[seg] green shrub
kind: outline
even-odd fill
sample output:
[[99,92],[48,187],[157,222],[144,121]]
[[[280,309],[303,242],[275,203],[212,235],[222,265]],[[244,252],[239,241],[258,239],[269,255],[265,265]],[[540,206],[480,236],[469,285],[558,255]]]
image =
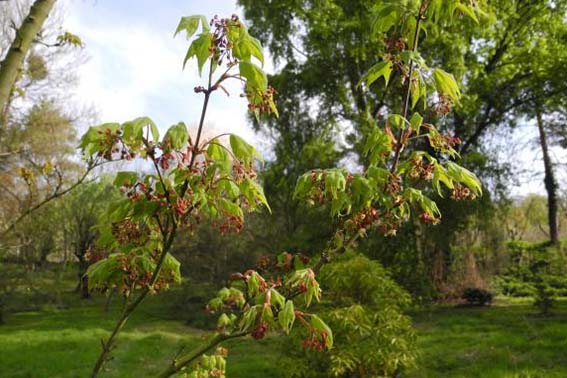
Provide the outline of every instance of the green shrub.
[[493,280],[493,285],[496,291],[506,296],[517,297],[530,297],[534,295],[534,288],[532,284],[521,279],[513,275],[507,275],[495,276]]
[[534,305],[536,307],[539,309],[541,314],[545,315],[549,314],[550,310],[553,306],[556,293],[555,289],[554,289],[545,282],[543,281],[534,285],[536,290]]
[[510,260],[510,265],[504,274],[494,280],[495,285],[502,294],[513,296],[530,296],[534,298],[534,304],[542,314],[548,314],[553,305],[554,297],[561,295],[567,295],[567,263],[563,246],[551,246],[547,243],[531,243],[519,241],[515,241],[508,244],[508,248]]
[[[308,349],[292,352],[291,361],[286,361],[286,369],[289,377],[370,377],[374,376],[392,377],[415,363],[415,337],[410,318],[403,313],[403,309],[410,305],[410,295],[392,280],[389,273],[377,262],[361,256],[347,256],[344,260],[336,262],[325,267],[320,276],[327,297],[331,299],[332,305],[328,304],[321,312],[321,316],[333,329],[335,340],[335,348],[326,352],[315,352]],[[297,334],[292,339],[302,337]]]

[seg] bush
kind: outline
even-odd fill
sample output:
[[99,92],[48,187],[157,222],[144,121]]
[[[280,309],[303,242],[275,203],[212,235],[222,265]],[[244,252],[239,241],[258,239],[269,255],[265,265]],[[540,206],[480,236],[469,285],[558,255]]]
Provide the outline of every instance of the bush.
[[532,296],[535,300],[534,304],[543,315],[548,314],[554,303],[554,297],[567,295],[567,262],[565,254],[565,245],[559,246],[549,246],[549,243],[531,243],[514,241],[508,244],[509,257],[511,263],[503,275],[496,278],[494,282],[496,286],[502,294],[514,296]]
[[462,298],[466,300],[469,305],[477,306],[481,306],[490,305],[492,301],[493,297],[492,293],[486,290],[478,288],[466,288],[463,293]]
[[[292,350],[292,356],[285,362],[288,377],[316,378],[365,376],[372,377],[393,377],[414,364],[416,347],[415,337],[410,318],[403,313],[403,309],[410,305],[410,295],[392,280],[388,271],[377,262],[364,257],[350,255],[344,260],[335,262],[325,267],[322,271],[320,277],[325,293],[332,301],[320,312],[322,317],[333,330],[335,341],[335,348],[325,352],[315,352],[308,350],[294,350],[287,345],[286,353]],[[294,334],[291,342],[296,346],[300,334]]]
[[534,285],[535,289],[535,297],[534,306],[539,309],[540,313],[543,315],[548,315],[555,302],[554,298],[557,296],[557,290],[550,285],[548,277],[542,275],[539,279]]
[[494,277],[492,281],[492,285],[496,291],[506,296],[517,297],[532,297],[534,294],[534,288],[532,284],[524,280],[513,275],[503,275]]

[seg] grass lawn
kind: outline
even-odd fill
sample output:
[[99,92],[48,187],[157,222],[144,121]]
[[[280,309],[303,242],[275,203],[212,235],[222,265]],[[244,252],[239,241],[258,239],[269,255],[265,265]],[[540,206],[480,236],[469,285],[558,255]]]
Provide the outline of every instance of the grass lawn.
[[[436,308],[414,314],[415,324],[419,334],[419,369],[401,376],[411,378],[492,378],[562,378],[567,377],[567,303],[561,303],[554,315],[546,318],[536,316],[530,304],[512,304],[508,303],[486,308]],[[0,327],[0,378],[58,378],[87,377],[91,366],[99,350],[98,340],[105,335],[113,323],[115,313],[104,314],[100,301],[82,301],[65,310],[48,310],[13,314],[8,319],[8,324]],[[160,302],[148,303],[132,318],[123,333],[113,360],[107,364],[104,378],[152,377],[182,348],[187,349],[199,342],[204,333],[177,320],[168,320],[160,310]],[[278,378],[284,376],[279,371],[285,367],[277,364],[279,347],[268,339],[261,342],[246,339],[234,341],[228,345],[230,351],[228,376],[232,378]]]
[[540,317],[529,303],[497,303],[489,308],[438,308],[431,311],[418,313],[413,317],[419,336],[418,340],[420,353],[419,366],[409,377],[415,378],[567,378],[567,303],[561,301],[550,317]]
[[[112,326],[117,313],[115,308],[110,314],[102,312],[102,302],[83,301],[66,310],[54,310],[13,314],[8,319],[8,324],[0,327],[0,378],[64,378],[87,377],[100,349],[99,338],[108,336],[108,331]],[[103,376],[110,378],[129,378],[154,377],[181,350],[189,350],[200,343],[205,332],[187,326],[180,320],[164,320],[156,308],[159,303],[149,304],[133,316],[121,335],[113,360],[107,364]],[[278,356],[274,353],[266,353],[269,340],[258,342],[248,339],[227,342],[230,353],[227,373],[232,377],[278,377],[275,361]]]

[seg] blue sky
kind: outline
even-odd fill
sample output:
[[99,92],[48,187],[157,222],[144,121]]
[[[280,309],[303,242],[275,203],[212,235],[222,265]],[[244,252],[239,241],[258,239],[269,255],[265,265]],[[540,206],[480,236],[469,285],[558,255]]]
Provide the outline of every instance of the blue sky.
[[[134,1],[116,0],[68,0],[65,4],[65,28],[80,36],[85,44],[85,50],[89,59],[79,70],[80,81],[77,90],[77,100],[96,109],[100,122],[115,121],[122,122],[145,114],[156,121],[162,129],[183,120],[191,128],[198,122],[203,97],[193,93],[193,87],[205,84],[198,75],[193,61],[182,72],[182,62],[189,44],[184,36],[173,37],[173,33],[181,16],[203,14],[209,18],[216,14],[222,17],[240,13],[235,1],[221,0],[204,1],[184,0],[138,0]],[[236,132],[253,141],[259,142],[248,126],[246,119],[246,101],[239,97],[241,86],[236,82],[228,88],[231,95],[228,99],[221,91],[212,98],[207,119],[208,135],[226,132]]]

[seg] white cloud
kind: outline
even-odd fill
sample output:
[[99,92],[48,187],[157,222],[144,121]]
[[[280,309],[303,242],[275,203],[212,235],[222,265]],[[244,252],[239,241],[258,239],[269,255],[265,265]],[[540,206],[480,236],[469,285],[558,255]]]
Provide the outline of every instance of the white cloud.
[[[117,23],[109,3],[87,4],[80,2],[71,2],[68,7],[65,23],[67,28],[80,36],[85,43],[86,51],[90,58],[79,70],[80,81],[76,92],[77,100],[87,105],[92,105],[98,110],[100,122],[118,121],[122,122],[145,114],[156,121],[163,131],[170,125],[184,120],[191,128],[198,124],[202,103],[202,95],[194,94],[193,87],[204,84],[204,79],[199,78],[194,62],[190,62],[182,72],[182,62],[189,43],[182,35],[173,40],[173,24],[167,30],[155,23],[139,22],[125,14],[120,15],[122,22]],[[207,117],[207,127],[220,133],[232,132],[240,134],[255,143],[256,139],[246,120],[246,102],[238,96],[241,91],[240,84],[234,83],[226,87],[232,95],[228,98],[220,91],[212,96]]]

